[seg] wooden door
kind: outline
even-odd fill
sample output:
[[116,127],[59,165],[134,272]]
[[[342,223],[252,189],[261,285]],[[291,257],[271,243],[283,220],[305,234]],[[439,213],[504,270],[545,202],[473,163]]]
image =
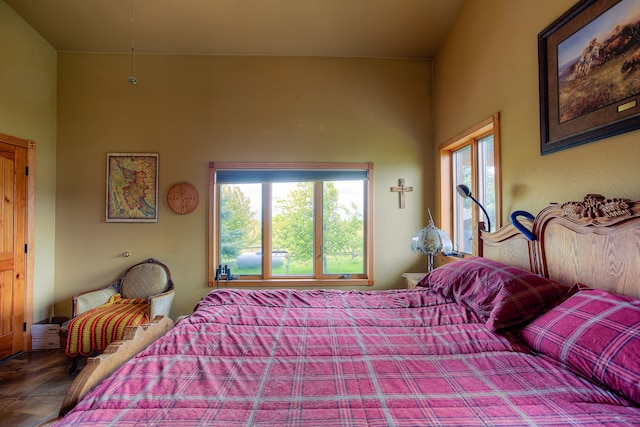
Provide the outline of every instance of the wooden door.
[[27,349],[26,340],[26,327],[32,321],[26,321],[26,310],[31,310],[30,293],[26,287],[28,270],[27,255],[29,249],[28,200],[30,192],[28,188],[28,148],[6,142],[14,142],[12,138],[0,134],[0,360]]

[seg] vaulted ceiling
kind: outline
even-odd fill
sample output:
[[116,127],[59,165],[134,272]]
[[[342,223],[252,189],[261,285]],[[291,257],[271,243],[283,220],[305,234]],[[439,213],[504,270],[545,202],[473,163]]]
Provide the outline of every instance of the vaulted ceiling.
[[433,58],[464,0],[3,0],[13,9],[58,51],[129,53],[133,42],[136,53],[200,54],[209,55],[258,55],[415,58]]

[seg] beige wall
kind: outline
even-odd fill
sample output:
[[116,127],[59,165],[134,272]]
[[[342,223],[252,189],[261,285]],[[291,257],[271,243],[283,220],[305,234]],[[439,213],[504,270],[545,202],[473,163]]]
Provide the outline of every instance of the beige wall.
[[539,155],[539,118],[537,34],[575,4],[575,0],[466,0],[434,62],[434,141],[436,146],[499,111],[501,115],[503,220],[507,222],[510,212],[521,209],[536,213],[550,202],[582,200],[586,193],[598,193],[608,197],[624,197],[636,200],[640,198],[640,147],[638,131],[583,145],[543,156]]
[[54,282],[55,201],[56,105],[56,51],[5,4],[4,0],[0,2],[0,133],[36,141],[35,224],[36,231],[35,242],[35,265],[33,301],[34,310],[33,317],[36,322],[53,314]]
[[[173,315],[189,313],[194,303],[206,292],[206,241],[207,165],[209,161],[328,161],[375,162],[375,288],[401,286],[400,272],[423,269],[425,260],[408,252],[409,239],[425,222],[427,208],[435,208],[435,146],[497,112],[502,114],[503,220],[516,208],[537,212],[551,201],[579,200],[590,191],[608,196],[638,199],[640,145],[634,132],[540,157],[537,70],[537,33],[574,4],[574,0],[466,0],[432,67],[430,61],[354,59],[175,56],[137,55],[136,62],[137,87],[128,85],[129,55],[58,54],[0,0],[0,132],[37,141],[36,224],[35,321],[50,314],[54,303],[57,316],[70,313],[70,295],[109,282],[130,264],[152,256],[170,264],[178,289]],[[160,210],[157,224],[108,224],[104,221],[106,152],[160,152]],[[172,183],[189,181],[200,191],[201,203],[195,212],[184,217],[171,213],[164,198]],[[403,177],[416,191],[407,195],[407,209],[398,210],[397,195],[388,189]]]
[[[128,85],[130,55],[59,53],[56,238],[56,314],[69,314],[71,294],[115,280],[116,274],[133,263],[152,256],[170,265],[177,289],[172,315],[187,314],[207,291],[207,182],[209,161],[281,161],[374,162],[375,179],[375,285],[376,289],[402,286],[401,272],[424,269],[425,258],[409,253],[410,238],[424,223],[426,206],[422,199],[434,200],[426,178],[424,162],[434,162],[424,150],[431,145],[431,61],[410,60],[137,55],[135,63],[138,85]],[[107,152],[157,152],[160,156],[160,194],[159,221],[153,224],[105,223],[105,165]],[[166,203],[166,193],[173,184],[184,181],[192,183],[201,195],[197,211],[183,216],[172,213]],[[389,192],[401,177],[415,190],[407,195],[407,209],[398,209],[398,194]],[[127,250],[131,258],[121,256]]]

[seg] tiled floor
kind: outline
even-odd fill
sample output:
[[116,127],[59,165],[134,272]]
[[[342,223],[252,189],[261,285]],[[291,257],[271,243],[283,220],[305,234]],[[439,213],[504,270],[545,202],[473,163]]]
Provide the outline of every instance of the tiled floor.
[[34,351],[20,354],[12,358],[0,361],[0,426],[23,427],[33,427],[57,416],[58,412],[71,383],[83,365],[79,366],[74,374],[69,373],[70,362],[62,350],[46,350],[44,351]]

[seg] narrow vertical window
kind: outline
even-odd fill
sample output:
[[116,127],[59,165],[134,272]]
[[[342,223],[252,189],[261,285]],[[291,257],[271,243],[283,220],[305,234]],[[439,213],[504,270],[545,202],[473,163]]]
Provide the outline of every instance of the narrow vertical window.
[[262,264],[260,258],[262,235],[262,196],[260,184],[238,184],[220,184],[219,234],[219,249],[220,265],[231,265],[235,264],[251,275],[262,275]]
[[[496,115],[473,128],[446,142],[440,146],[441,170],[441,214],[442,228],[453,237],[454,249],[459,252],[470,254],[474,251],[472,239],[474,228],[479,221],[486,225],[490,222],[492,229],[487,231],[496,231],[500,224],[500,205],[501,207],[499,156],[499,114]],[[470,190],[473,197],[485,207],[490,221],[470,198],[462,198],[455,189],[460,185],[464,185]]]
[[[453,206],[454,230],[453,234],[454,248],[459,251],[467,253],[471,253],[472,222],[472,204],[471,199],[458,197],[453,194]],[[458,185],[462,184],[472,188],[472,166],[471,145],[466,145],[452,152],[453,162],[452,166],[453,170],[453,186],[451,190],[455,193],[455,189]]]
[[360,181],[328,181],[323,183],[323,218],[322,222],[323,236],[322,250],[323,258],[323,274],[330,275],[340,274],[355,275],[361,275],[365,273],[365,261],[364,257],[365,251],[364,193],[365,189],[364,183]]
[[497,224],[496,207],[496,197],[497,193],[496,184],[494,141],[494,135],[492,133],[477,139],[478,154],[478,199],[483,205],[487,211],[491,224]]
[[292,276],[313,277],[314,245],[315,238],[314,231],[314,182],[299,182],[273,183],[272,214],[271,275],[275,277]]

